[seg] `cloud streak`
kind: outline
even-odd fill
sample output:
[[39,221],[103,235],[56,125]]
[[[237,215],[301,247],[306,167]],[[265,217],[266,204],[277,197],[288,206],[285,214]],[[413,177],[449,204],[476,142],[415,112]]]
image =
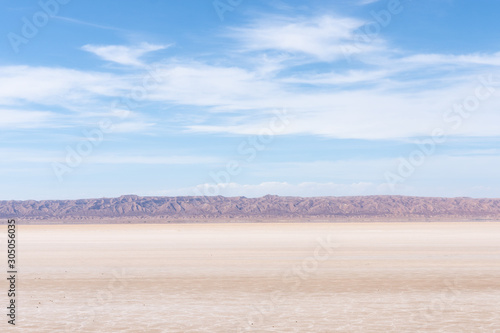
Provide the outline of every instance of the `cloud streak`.
[[237,40],[240,44],[242,49],[247,52],[284,52],[296,56],[305,56],[318,61],[334,61],[344,57],[343,49],[352,49],[356,42],[357,52],[368,52],[377,49],[377,43],[360,45],[355,39],[355,30],[365,25],[364,21],[347,17],[338,17],[327,15],[311,18],[307,17],[292,18],[276,16],[263,18],[255,21],[246,27],[233,28],[229,36]]
[[22,110],[4,109],[0,109],[0,128],[5,129],[10,129],[14,128],[23,129],[31,129],[47,127],[53,127],[53,121],[57,119],[57,115],[51,112],[43,111],[28,111]]
[[162,45],[146,43],[142,43],[136,46],[110,45],[94,45],[88,44],[83,46],[82,50],[92,53],[104,60],[124,65],[133,66],[144,66],[144,63],[139,59],[146,54],[151,52],[165,49],[169,47],[169,45]]

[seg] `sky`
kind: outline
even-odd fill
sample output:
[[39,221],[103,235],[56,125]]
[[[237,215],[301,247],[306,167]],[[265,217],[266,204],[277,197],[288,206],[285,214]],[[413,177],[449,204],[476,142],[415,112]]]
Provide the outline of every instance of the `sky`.
[[55,0],[27,1],[0,0],[0,200],[29,200],[113,197],[129,194],[148,196],[216,195],[256,197],[268,194],[298,196],[401,195],[463,197],[500,197],[500,2],[493,0],[340,0],[336,1],[252,0],[117,1],[105,0]]

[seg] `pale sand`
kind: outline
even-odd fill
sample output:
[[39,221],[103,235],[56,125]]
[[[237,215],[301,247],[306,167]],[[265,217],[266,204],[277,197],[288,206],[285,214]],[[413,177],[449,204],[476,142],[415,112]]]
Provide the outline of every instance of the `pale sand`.
[[[202,224],[152,225],[86,225],[19,226],[19,261],[18,332],[196,332],[258,332],[500,332],[500,223],[353,223],[349,224]],[[319,247],[318,239],[329,240],[335,244],[330,253]],[[2,309],[6,304],[6,281],[2,278],[1,291]],[[5,313],[0,326],[0,331],[16,331],[7,326]],[[4,245],[6,226],[1,235]]]

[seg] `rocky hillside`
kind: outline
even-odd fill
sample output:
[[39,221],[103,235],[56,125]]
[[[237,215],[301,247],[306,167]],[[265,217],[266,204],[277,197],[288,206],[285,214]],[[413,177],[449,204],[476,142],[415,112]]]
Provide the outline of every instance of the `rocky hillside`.
[[165,220],[228,220],[232,219],[265,220],[287,219],[326,220],[372,220],[388,219],[417,220],[434,219],[438,220],[449,219],[483,219],[500,220],[500,199],[442,198],[391,196],[329,197],[315,197],[311,198],[293,197],[266,196],[259,198],[231,197],[142,197],[129,195],[116,198],[74,200],[18,201],[0,201],[0,219],[15,218],[22,220],[91,220],[150,218]]

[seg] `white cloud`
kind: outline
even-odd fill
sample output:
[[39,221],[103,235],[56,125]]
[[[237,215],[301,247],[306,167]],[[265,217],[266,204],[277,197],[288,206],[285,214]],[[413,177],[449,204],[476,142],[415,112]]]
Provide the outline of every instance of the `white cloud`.
[[282,82],[288,83],[307,84],[319,86],[320,85],[343,85],[363,83],[369,82],[374,83],[388,78],[391,74],[398,73],[393,69],[381,69],[379,70],[350,70],[343,72],[333,72],[317,74],[294,75],[294,76],[282,79]]
[[[108,164],[112,165],[116,164],[127,165],[177,165],[200,164],[221,163],[220,159],[212,156],[186,155],[173,155],[165,156],[141,154],[134,155],[132,154],[127,155],[123,154],[100,154],[96,152],[84,158],[84,164]],[[47,164],[56,162],[63,163],[67,162],[63,151],[48,150],[40,151],[41,150],[25,149],[0,149],[0,156],[2,156],[0,164],[25,163],[42,163]]]
[[332,61],[344,57],[346,50],[351,50],[351,53],[361,53],[379,49],[380,39],[371,43],[360,43],[356,38],[355,31],[367,22],[347,17],[325,15],[317,17],[292,18],[286,17],[265,17],[244,28],[234,28],[231,36],[239,41],[246,51],[267,51],[274,50],[294,54],[310,56],[317,60],[324,61]]
[[57,115],[51,112],[43,111],[30,111],[20,110],[4,109],[0,109],[0,128],[5,129],[32,128],[38,128],[52,126],[51,121],[57,118]]
[[[475,90],[480,83],[477,76],[456,71],[440,74],[440,79],[400,78],[401,69],[382,66],[377,70],[362,70],[321,74],[283,75],[276,77],[273,73],[259,74],[254,70],[248,68],[213,66],[197,62],[172,62],[157,66],[160,83],[150,88],[141,102],[152,102],[175,106],[195,106],[203,109],[202,121],[196,124],[185,122],[177,123],[187,130],[197,132],[226,133],[241,135],[259,134],[272,117],[271,110],[286,109],[293,119],[285,130],[277,134],[303,134],[342,138],[382,139],[426,135],[430,135],[433,129],[439,126],[451,127],[451,123],[443,124],[443,116],[452,108],[453,104],[475,95]],[[5,88],[0,91],[0,104],[27,109],[31,103],[52,106],[78,112],[72,117],[66,117],[67,124],[75,125],[84,121],[85,117],[101,118],[116,110],[111,101],[128,96],[137,83],[129,77],[115,74],[77,71],[58,68],[15,66],[11,67],[0,67],[0,83]],[[500,106],[500,89],[497,84],[495,94],[481,104],[452,134],[472,136],[498,136],[497,126],[500,115],[496,111]],[[154,125],[159,126],[158,120],[150,119],[136,111],[125,110],[132,118],[116,125],[116,132],[128,132],[147,131]],[[305,83],[316,88],[312,89],[298,88]]]
[[118,95],[131,85],[129,80],[120,80],[119,77],[109,73],[75,70],[64,68],[23,66],[0,66],[0,104],[9,105],[32,103],[47,105],[51,105],[66,106],[70,108],[83,102],[88,103],[88,101],[96,98],[114,96]]
[[[73,127],[83,125],[95,126],[100,121],[109,117],[122,119],[114,120],[116,133],[135,132],[148,129],[155,124],[145,118],[148,118],[138,112],[116,108],[124,103],[140,104],[129,96],[137,87],[141,88],[142,80],[128,75],[121,76],[103,72],[81,71],[63,68],[19,66],[0,66],[0,105],[4,105],[0,126],[7,126],[14,123],[17,127],[45,127],[54,126]],[[52,111],[38,111],[40,105]],[[23,109],[19,111],[14,108]]]
[[159,50],[166,49],[170,45],[161,45],[145,43],[142,43],[136,46],[110,45],[106,45],[100,46],[87,44],[82,47],[83,50],[90,52],[105,60],[125,65],[142,66],[143,64],[140,60],[141,57],[147,53]]
[[[294,120],[280,134],[304,134],[340,138],[385,139],[430,135],[435,127],[452,125],[443,123],[443,117],[456,103],[474,95],[479,82],[476,73],[498,73],[500,53],[455,55],[400,55],[386,47],[387,55],[377,54],[377,63],[362,64],[355,70],[347,70],[337,64],[319,72],[296,69],[294,60],[306,57],[309,62],[337,60],[340,45],[353,37],[353,30],[364,22],[350,18],[324,15],[320,17],[281,18],[271,16],[269,21],[259,20],[248,26],[232,30],[232,36],[242,48],[233,53],[243,60],[236,65],[212,64],[203,61],[165,59],[159,63],[153,63],[155,80],[141,100],[130,102],[134,105],[141,104],[153,108],[168,108],[177,129],[190,131],[242,135],[259,134],[269,121],[272,110],[286,109]],[[13,108],[29,109],[30,104],[38,104],[76,112],[78,117],[66,117],[68,123],[77,124],[85,118],[89,121],[101,115],[106,116],[125,105],[110,105],[113,100],[130,98],[132,92],[143,88],[143,78],[127,74],[117,74],[46,67],[8,66],[0,68],[0,104]],[[451,135],[496,136],[500,104],[500,88],[497,84],[495,95],[484,101]],[[145,43],[138,47],[112,46],[102,47],[87,45],[86,49],[122,63],[139,64],[141,55],[164,46]],[[147,131],[154,125],[161,126],[159,119],[150,119],[138,110],[125,110],[124,122],[117,122],[116,133]],[[278,60],[266,56],[268,49],[291,53]],[[197,117],[199,121],[195,124],[189,120]],[[267,59],[262,64],[254,59]]]
[[[275,134],[304,134],[340,138],[383,139],[431,135],[433,130],[439,127],[445,129],[448,134],[487,136],[498,136],[497,126],[500,116],[496,111],[500,106],[500,100],[493,97],[479,104],[475,112],[470,112],[469,118],[459,118],[460,126],[455,129],[455,122],[444,118],[447,112],[452,112],[454,103],[461,103],[469,97],[474,97],[476,86],[481,83],[472,77],[470,82],[432,90],[418,91],[411,93],[374,88],[368,89],[353,89],[346,91],[295,93],[288,93],[282,90],[279,95],[275,94],[262,95],[257,99],[245,101],[244,105],[249,108],[266,108],[270,110],[280,106],[287,110],[291,117],[290,124],[282,131]],[[186,125],[191,131],[253,135],[258,135],[266,127],[273,115],[269,114],[267,122],[253,116],[240,114],[235,117],[229,114],[224,118],[214,118],[213,122],[217,120],[216,124],[206,124]],[[242,102],[228,95],[224,102],[230,105],[234,102],[233,109],[239,109]],[[448,117],[461,117],[454,111]],[[500,96],[499,88],[494,96]],[[248,96],[253,96],[250,91]]]
[[72,18],[60,16],[56,16],[53,18],[57,19],[76,24],[89,26],[101,29],[118,31],[123,32],[128,32],[126,30],[114,27],[103,25],[97,24],[90,22],[88,22]]
[[112,133],[126,133],[143,132],[147,130],[152,128],[155,124],[156,123],[148,123],[140,121],[135,121],[137,122],[126,122],[114,123],[110,129]]
[[131,155],[127,156],[123,155],[99,155],[89,158],[87,162],[91,164],[119,164],[124,165],[128,164],[165,165],[173,165],[196,164],[207,164],[221,162],[218,158],[207,156],[189,156],[183,155],[161,156]]
[[359,0],[358,4],[361,5],[366,5],[371,4],[373,3],[381,1],[379,0]]
[[158,101],[166,101],[186,105],[206,106],[210,108],[240,110],[255,108],[255,104],[259,102],[259,96],[265,100],[270,94],[281,94],[279,85],[271,80],[257,76],[254,72],[243,68],[216,66],[212,66],[200,63],[187,62],[189,63],[176,63],[158,67],[157,74],[162,81],[158,88],[150,92],[149,98]]
[[406,64],[416,64],[428,66],[429,65],[435,66],[440,65],[458,66],[463,65],[481,65],[500,66],[500,52],[492,54],[481,54],[477,53],[473,54],[456,55],[450,54],[419,54],[406,57],[400,59],[400,62]]

